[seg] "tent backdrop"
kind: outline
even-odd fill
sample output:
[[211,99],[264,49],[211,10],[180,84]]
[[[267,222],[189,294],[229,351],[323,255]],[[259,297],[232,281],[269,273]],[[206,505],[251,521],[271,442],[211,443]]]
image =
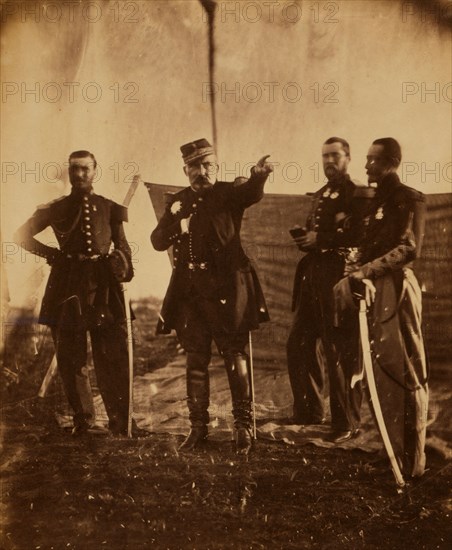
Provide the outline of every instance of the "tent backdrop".
[[[296,224],[303,225],[309,212],[311,201],[308,196],[266,194],[261,202],[245,211],[241,233],[244,250],[256,266],[270,312],[271,322],[262,325],[254,335],[256,357],[280,364],[285,364],[285,348],[291,321],[291,297],[295,267],[302,254],[294,244],[287,230]],[[424,326],[427,348],[431,360],[446,360],[450,358],[450,343],[452,339],[452,246],[450,230],[452,223],[452,194],[436,194],[426,196],[427,205],[426,230],[421,256],[417,262],[416,271],[423,288]],[[180,189],[175,187],[155,184],[146,184],[158,219],[164,212],[165,194]]]

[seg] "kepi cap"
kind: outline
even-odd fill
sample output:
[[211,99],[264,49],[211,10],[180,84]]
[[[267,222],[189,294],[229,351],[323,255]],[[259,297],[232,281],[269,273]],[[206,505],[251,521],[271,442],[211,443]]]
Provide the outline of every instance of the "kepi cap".
[[204,138],[202,138],[186,144],[180,147],[182,154],[183,159],[185,164],[189,164],[196,160],[208,155],[215,154],[214,147]]

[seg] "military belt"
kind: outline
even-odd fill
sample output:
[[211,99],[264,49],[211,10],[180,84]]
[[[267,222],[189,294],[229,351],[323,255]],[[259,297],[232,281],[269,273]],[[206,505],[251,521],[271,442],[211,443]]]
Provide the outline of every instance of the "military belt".
[[82,253],[69,253],[64,255],[67,259],[84,262],[85,261],[97,261],[108,257],[108,255],[97,254],[93,255],[89,255],[89,256]]

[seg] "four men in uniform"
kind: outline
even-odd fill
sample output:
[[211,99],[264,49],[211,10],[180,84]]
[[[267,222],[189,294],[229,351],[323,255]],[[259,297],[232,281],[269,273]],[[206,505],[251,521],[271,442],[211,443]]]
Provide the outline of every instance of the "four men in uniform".
[[[339,444],[357,435],[360,417],[361,385],[351,386],[351,375],[357,368],[359,338],[353,327],[345,334],[335,327],[333,287],[355,289],[358,280],[372,279],[377,289],[372,313],[380,358],[383,388],[395,399],[404,399],[406,410],[398,421],[404,428],[400,452],[407,472],[414,476],[423,473],[423,449],[427,404],[426,367],[420,325],[420,292],[410,264],[419,253],[423,228],[423,195],[401,184],[395,173],[402,157],[399,144],[390,137],[373,142],[366,166],[370,183],[377,184],[376,196],[366,217],[359,206],[360,191],[347,174],[351,151],[345,139],[334,137],[323,143],[322,158],[327,183],[314,195],[311,213],[296,243],[305,254],[296,270],[293,301],[295,317],[287,345],[288,368],[294,399],[293,424],[324,424],[323,375],[316,353],[317,338],[321,340],[329,377],[332,439]],[[173,271],[156,332],[168,333],[174,328],[187,356],[187,395],[191,429],[181,448],[188,451],[197,447],[208,437],[209,372],[212,339],[223,358],[231,391],[237,453],[247,454],[251,447],[252,415],[249,358],[245,352],[249,332],[270,318],[255,270],[241,247],[240,230],[244,210],[262,199],[264,185],[272,167],[265,156],[253,167],[247,181],[217,182],[218,164],[214,149],[206,139],[199,139],[180,147],[189,186],[172,196],[151,237],[153,247],[161,252],[173,246]],[[16,241],[26,249],[47,259],[52,268],[41,308],[40,322],[52,327],[58,364],[70,406],[74,412],[74,433],[87,432],[91,419],[81,396],[87,385],[86,364],[86,332],[90,331],[97,381],[108,413],[110,430],[116,434],[126,434],[129,410],[127,338],[124,303],[120,283],[133,278],[130,251],[122,226],[128,215],[125,208],[92,192],[97,160],[87,151],[76,151],[68,158],[72,194],[41,207],[16,233]],[[50,225],[55,233],[60,249],[46,246],[33,237]],[[394,312],[394,327],[385,324],[388,308]]]

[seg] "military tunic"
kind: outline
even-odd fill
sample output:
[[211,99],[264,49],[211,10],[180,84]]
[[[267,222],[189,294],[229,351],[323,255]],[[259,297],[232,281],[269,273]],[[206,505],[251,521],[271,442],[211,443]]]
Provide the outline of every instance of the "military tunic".
[[388,433],[393,445],[395,454],[403,473],[410,476],[422,475],[425,467],[425,456],[424,449],[426,433],[428,401],[427,366],[421,327],[422,304],[420,287],[413,272],[413,261],[420,255],[425,223],[425,199],[421,193],[402,184],[396,174],[389,174],[378,186],[375,205],[367,220],[368,224],[360,249],[361,269],[365,276],[373,281],[376,288],[375,301],[369,315],[369,334],[375,378]]
[[[244,210],[261,199],[266,176],[252,174],[249,180],[239,186],[226,182],[217,182],[205,191],[196,193],[189,187],[174,195],[151,237],[154,248],[163,251],[173,245],[173,272],[163,304],[157,329],[158,333],[170,332],[174,328],[181,344],[187,353],[187,402],[191,427],[206,427],[209,422],[208,406],[210,393],[208,368],[211,356],[211,344],[214,340],[224,360],[232,396],[234,421],[235,426],[250,429],[251,415],[251,401],[249,383],[248,359],[245,352],[249,331],[258,328],[259,323],[269,319],[267,308],[256,273],[241,245],[240,230]],[[189,232],[182,232],[181,220],[190,217]]]
[[[71,194],[38,208],[30,219],[20,227],[15,236],[16,242],[27,250],[46,259],[52,265],[41,308],[39,322],[51,326],[54,339],[58,365],[69,402],[74,412],[74,420],[76,424],[87,420],[79,389],[82,385],[80,379],[86,378],[87,343],[86,330],[90,331],[96,377],[113,430],[122,431],[127,425],[128,403],[128,370],[127,337],[124,302],[119,282],[114,277],[109,264],[108,255],[113,245],[116,250],[121,250],[128,260],[129,267],[126,279],[130,280],[133,276],[130,249],[124,233],[123,222],[128,220],[126,208],[92,192],[86,193],[72,190]],[[33,237],[49,226],[53,229],[60,249],[41,243]]]
[[[293,298],[294,321],[287,343],[288,370],[294,399],[294,421],[301,424],[319,423],[324,421],[324,379],[323,366],[319,361],[316,351],[317,339],[321,339],[329,379],[331,419],[333,429],[339,431],[354,429],[360,424],[361,389],[358,383],[352,391],[347,383],[355,366],[357,349],[345,349],[349,339],[344,340],[344,334],[334,327],[334,310],[333,287],[343,276],[346,256],[350,248],[356,246],[358,237],[358,213],[356,197],[358,189],[347,175],[339,182],[329,182],[314,194],[311,212],[306,223],[306,229],[318,233],[315,248],[308,250],[297,266],[294,283]],[[348,226],[346,221],[352,220],[351,213],[356,210],[352,225]]]
[[[157,329],[157,333],[169,333],[180,322],[182,306],[194,288],[199,296],[207,297],[214,305],[216,313],[211,316],[215,323],[215,328],[225,333],[245,333],[258,327],[260,322],[268,321],[268,311],[256,273],[245,253],[240,242],[240,229],[244,210],[262,198],[265,178],[253,176],[239,187],[227,182],[217,182],[202,195],[195,193],[189,186],[173,196],[151,237],[154,248],[163,251],[173,245],[173,272],[163,304]],[[189,233],[181,233],[180,220],[192,215]]]

